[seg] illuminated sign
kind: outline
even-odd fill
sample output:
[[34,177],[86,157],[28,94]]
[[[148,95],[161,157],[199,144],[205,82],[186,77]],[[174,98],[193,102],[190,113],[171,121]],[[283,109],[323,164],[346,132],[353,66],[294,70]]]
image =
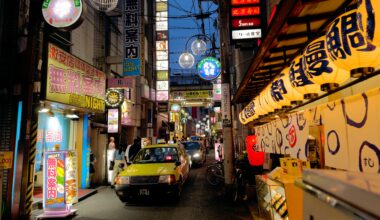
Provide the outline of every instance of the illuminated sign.
[[161,81],[168,80],[168,71],[157,71],[157,80]]
[[231,5],[236,6],[240,5],[244,5],[259,4],[260,2],[260,0],[231,0]]
[[171,92],[171,99],[175,100],[179,100],[186,99],[186,100],[191,99],[212,99],[213,95],[212,91],[210,90],[197,90],[195,91],[177,91]]
[[168,60],[168,52],[166,51],[156,51],[156,59],[159,60]]
[[44,209],[49,210],[56,210],[58,211],[66,209],[65,196],[65,159],[63,151],[45,151],[44,178]]
[[110,88],[134,88],[135,84],[135,79],[132,77],[124,77],[122,78],[108,78],[107,83],[107,87]]
[[253,6],[251,7],[247,7],[233,8],[231,9],[231,13],[232,17],[248,16],[259,15],[260,15],[260,7],[258,6]]
[[123,102],[122,106],[121,107],[121,124],[123,125],[132,126],[136,125],[134,123],[133,104],[130,102]]
[[117,109],[108,109],[108,124],[107,129],[108,133],[118,133],[118,128],[119,110]]
[[167,2],[157,2],[156,5],[156,10],[157,12],[162,11],[168,11]]
[[221,84],[217,83],[215,84],[213,84],[213,100],[221,100]]
[[221,111],[221,107],[214,107],[213,109],[215,113],[220,113]]
[[168,32],[166,31],[157,31],[156,34],[156,41],[167,41],[168,39]]
[[158,61],[160,60],[156,61],[156,69],[159,70],[168,70],[168,62],[167,60],[163,61]]
[[124,51],[123,76],[135,76],[139,75],[144,72],[145,65],[144,60],[144,31],[143,24],[143,20],[141,14],[143,14],[143,1],[137,0],[124,0],[123,9],[123,27]]
[[235,28],[245,28],[260,27],[261,23],[261,19],[259,18],[240,18],[238,19],[232,19],[232,27]]
[[167,47],[168,45],[168,41],[156,41],[156,50],[161,51],[165,51],[169,48]]
[[167,91],[157,91],[156,94],[156,100],[159,101],[168,101],[169,99],[169,92]]
[[232,33],[232,39],[246,39],[257,38],[261,38],[262,34],[261,29],[247,29],[245,30],[233,30]]
[[169,89],[169,82],[167,81],[157,81],[156,83],[156,87],[157,91],[165,91]]
[[81,0],[44,0],[42,4],[42,14],[46,22],[52,26],[58,28],[67,28],[71,27],[73,28],[79,26],[83,19],[81,19],[83,12],[83,5]]
[[124,99],[124,95],[120,90],[114,89],[108,89],[106,93],[106,97],[105,102],[107,105],[107,106],[114,107],[119,107],[122,103]]
[[104,112],[105,108],[104,98],[105,96],[105,83],[106,79],[105,74],[101,71],[68,53],[52,44],[49,44],[48,49],[47,74],[46,91],[46,99],[52,101],[70,105],[82,108],[86,108],[92,111]]
[[156,30],[159,31],[168,30],[168,21],[157,21],[156,24]]
[[11,151],[0,151],[0,168],[3,169],[8,169],[12,168],[13,156],[13,152]]
[[211,57],[207,57],[205,58],[199,62],[198,67],[197,65],[198,74],[202,79],[207,80],[211,80],[215,79],[220,75],[221,69],[221,65],[219,61],[215,58]]

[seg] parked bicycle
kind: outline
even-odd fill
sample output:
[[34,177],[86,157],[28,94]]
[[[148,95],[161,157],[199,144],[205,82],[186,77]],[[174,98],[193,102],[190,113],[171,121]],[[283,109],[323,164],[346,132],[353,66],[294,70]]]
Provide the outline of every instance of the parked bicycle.
[[218,162],[211,164],[207,166],[206,173],[206,178],[209,184],[213,186],[219,186],[223,184],[224,184],[224,166],[223,162],[216,161]]

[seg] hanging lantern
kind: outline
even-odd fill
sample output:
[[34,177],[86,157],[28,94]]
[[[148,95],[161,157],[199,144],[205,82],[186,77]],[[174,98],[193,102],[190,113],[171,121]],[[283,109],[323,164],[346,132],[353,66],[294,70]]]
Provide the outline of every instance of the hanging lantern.
[[359,0],[358,5],[357,17],[362,23],[363,30],[367,39],[376,46],[380,48],[380,35],[378,34],[380,31],[380,2],[376,0]]
[[255,104],[253,100],[241,111],[242,114],[241,118],[242,116],[243,121],[247,121],[248,122],[252,121],[255,114]]
[[276,112],[281,109],[281,107],[274,99],[271,93],[270,85],[269,85],[264,89],[263,93],[264,97],[264,101],[266,105],[267,103],[273,110],[274,108],[274,112]]
[[196,39],[196,40],[192,42],[191,47],[191,49],[194,55],[201,55],[205,54],[206,50],[207,50],[207,46],[206,42],[200,39]]
[[183,68],[187,69],[191,68],[194,64],[195,58],[194,60],[194,56],[191,53],[187,52],[185,52],[181,54],[179,58],[179,65]]
[[346,81],[350,78],[350,73],[343,69],[339,68],[328,58],[326,48],[326,43],[325,36],[322,36],[312,42],[308,45],[304,51],[303,58],[303,68],[308,77],[309,80],[316,84],[320,85],[321,91],[330,91],[337,88],[342,83]]
[[264,115],[267,114],[267,110],[266,112],[261,105],[260,101],[260,97],[259,95],[255,97],[254,100],[256,113],[254,117],[254,119],[260,118],[259,117]]
[[292,105],[298,105],[302,104],[303,99],[303,95],[293,88],[290,82],[289,77],[289,68],[287,67],[283,69],[279,75],[280,79],[281,79],[283,84],[284,84],[284,91],[282,94],[282,95],[285,99],[289,100]]
[[258,98],[258,100],[260,108],[262,108],[264,113],[266,114],[261,114],[264,115],[274,112],[275,109],[271,106],[267,100],[267,98],[264,93],[265,88],[259,95]]
[[276,103],[284,109],[289,109],[291,106],[290,100],[286,99],[283,95],[285,93],[287,93],[287,91],[284,85],[284,81],[278,75],[270,84],[270,92],[273,99]]
[[380,49],[376,48],[366,37],[366,33],[362,30],[361,19],[358,19],[357,10],[352,10],[340,16],[335,19],[330,26],[326,34],[326,43],[328,56],[337,67],[350,71],[352,77],[357,77],[374,72],[374,68],[380,66]]
[[90,3],[96,10],[101,11],[107,12],[111,11],[117,7],[118,0],[89,0]]
[[302,63],[303,57],[301,56],[297,56],[291,63],[291,65],[289,71],[289,77],[291,84],[296,91],[303,95],[305,99],[312,99],[317,97],[318,96],[318,92],[320,92],[320,86],[316,84],[309,80],[302,67]]

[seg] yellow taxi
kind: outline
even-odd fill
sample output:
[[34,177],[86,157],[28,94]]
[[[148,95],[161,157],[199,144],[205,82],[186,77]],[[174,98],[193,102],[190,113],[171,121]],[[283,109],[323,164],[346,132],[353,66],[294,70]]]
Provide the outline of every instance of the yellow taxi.
[[143,147],[138,153],[133,160],[115,179],[115,191],[117,195],[122,202],[126,202],[132,198],[139,197],[145,197],[152,196],[165,197],[169,196],[176,199],[179,199],[181,195],[183,185],[189,175],[190,165],[190,158],[181,144],[157,144]]

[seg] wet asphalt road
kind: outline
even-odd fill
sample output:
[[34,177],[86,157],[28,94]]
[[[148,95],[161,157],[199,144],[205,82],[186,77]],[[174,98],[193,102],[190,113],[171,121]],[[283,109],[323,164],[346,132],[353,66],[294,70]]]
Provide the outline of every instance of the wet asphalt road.
[[[74,207],[78,209],[77,215],[70,219],[94,220],[107,219],[150,220],[154,219],[161,220],[204,220],[211,220],[252,219],[251,215],[245,204],[234,205],[225,198],[223,188],[216,188],[209,185],[205,178],[205,174],[206,166],[194,168],[190,171],[190,176],[184,187],[181,199],[177,203],[169,200],[157,199],[152,198],[125,204],[120,201],[111,187],[104,187],[99,189],[98,193],[82,201]],[[42,210],[32,212],[35,218]],[[210,153],[207,163],[212,163],[211,154]]]

